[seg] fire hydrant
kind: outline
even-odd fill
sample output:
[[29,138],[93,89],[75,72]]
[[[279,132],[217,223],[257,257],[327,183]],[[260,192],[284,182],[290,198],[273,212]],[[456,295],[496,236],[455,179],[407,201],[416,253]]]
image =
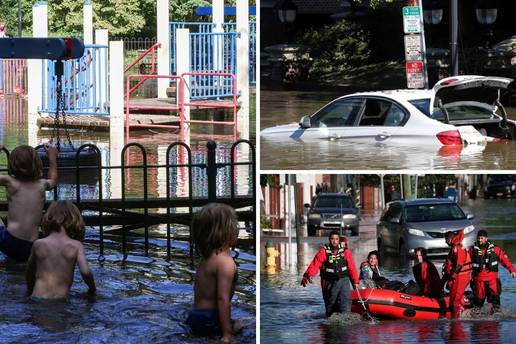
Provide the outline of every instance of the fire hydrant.
[[271,241],[267,241],[265,246],[266,250],[266,263],[265,267],[267,268],[267,271],[274,271],[276,267],[276,259],[280,254]]

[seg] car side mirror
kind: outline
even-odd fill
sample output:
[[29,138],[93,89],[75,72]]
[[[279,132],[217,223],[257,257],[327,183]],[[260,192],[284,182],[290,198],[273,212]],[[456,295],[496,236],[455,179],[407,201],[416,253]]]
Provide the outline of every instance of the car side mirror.
[[391,223],[399,224],[401,223],[400,218],[394,217],[392,218],[390,218],[389,221]]
[[310,116],[304,116],[300,119],[299,123],[300,127],[306,129],[311,127],[311,120]]
[[466,216],[468,220],[472,220],[476,217],[472,214],[467,214],[467,216]]

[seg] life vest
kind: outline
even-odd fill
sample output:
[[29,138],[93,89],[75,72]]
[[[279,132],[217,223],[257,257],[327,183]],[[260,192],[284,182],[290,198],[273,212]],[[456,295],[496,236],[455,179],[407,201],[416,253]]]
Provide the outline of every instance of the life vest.
[[338,248],[335,254],[333,249],[329,244],[325,244],[326,259],[321,269],[320,273],[322,279],[332,280],[339,279],[343,277],[348,276],[348,267],[346,259],[344,257],[344,252],[348,249],[339,244]]
[[494,250],[495,246],[492,242],[487,242],[487,247],[484,255],[482,252],[482,250],[476,241],[473,250],[473,255],[472,259],[473,263],[473,273],[477,274],[485,267],[488,271],[493,272],[498,272],[498,261],[499,263],[498,257]]

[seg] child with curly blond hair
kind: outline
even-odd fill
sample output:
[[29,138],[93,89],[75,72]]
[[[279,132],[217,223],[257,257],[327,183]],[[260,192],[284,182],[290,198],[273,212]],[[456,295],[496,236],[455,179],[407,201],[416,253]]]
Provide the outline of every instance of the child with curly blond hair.
[[84,222],[78,209],[71,201],[57,201],[50,205],[42,221],[42,228],[47,236],[34,242],[27,268],[26,276],[28,292],[33,300],[46,299],[67,299],[73,281],[75,264],[77,264],[83,279],[89,288],[88,294],[94,295],[96,290],[94,279],[86,258],[84,248],[81,241],[84,240]]
[[230,255],[230,247],[235,245],[238,237],[238,222],[235,210],[226,204],[211,203],[204,207],[194,215],[191,226],[193,235],[193,240],[197,250],[201,255],[201,260],[196,272],[194,288],[194,307],[188,317],[187,322],[194,334],[204,336],[222,336],[221,342],[229,342],[233,337],[235,330],[231,318],[231,299],[233,295],[237,276],[237,268],[233,259]]

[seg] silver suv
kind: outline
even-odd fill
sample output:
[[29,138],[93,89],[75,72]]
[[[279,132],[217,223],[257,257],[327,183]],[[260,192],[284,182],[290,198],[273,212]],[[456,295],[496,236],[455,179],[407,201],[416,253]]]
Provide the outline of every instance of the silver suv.
[[429,255],[445,255],[450,251],[444,239],[445,232],[464,230],[465,237],[462,244],[467,247],[471,246],[476,238],[476,230],[472,223],[473,215],[466,215],[456,202],[446,199],[417,199],[415,200],[397,200],[387,204],[377,226],[377,244],[379,250],[399,252],[401,256],[408,256],[413,257],[415,248],[420,247],[426,248]]

